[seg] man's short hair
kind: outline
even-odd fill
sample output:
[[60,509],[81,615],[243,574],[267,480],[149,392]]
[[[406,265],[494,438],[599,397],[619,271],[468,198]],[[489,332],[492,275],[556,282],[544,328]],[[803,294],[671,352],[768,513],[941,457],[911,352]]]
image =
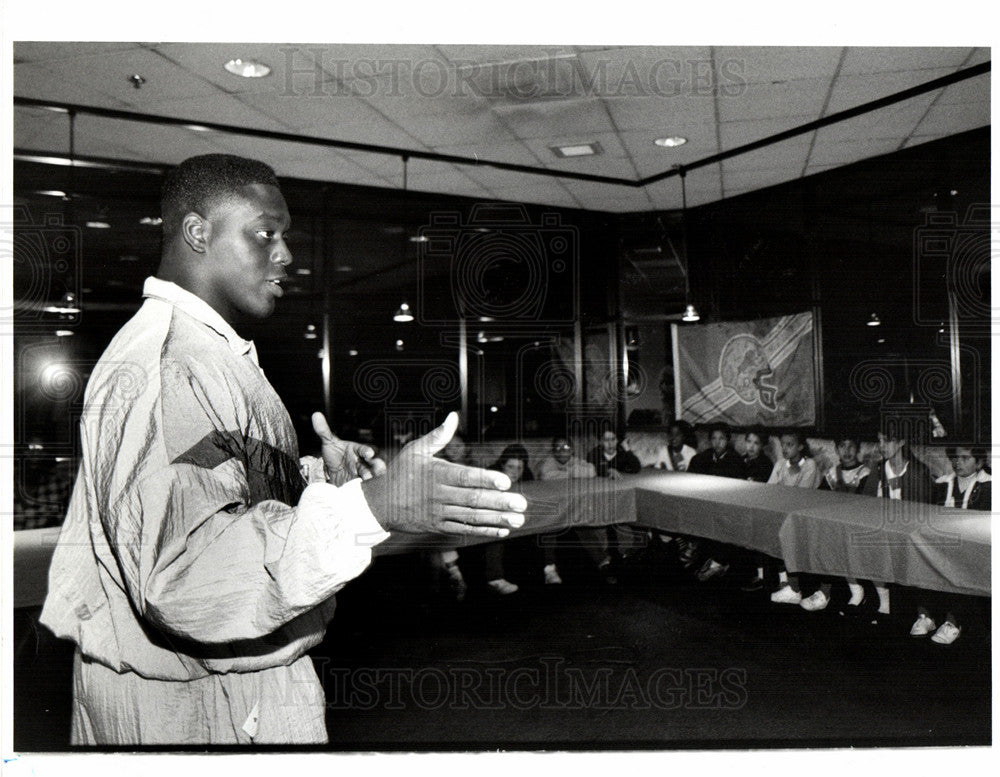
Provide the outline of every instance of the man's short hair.
[[247,185],[260,184],[279,186],[275,172],[271,167],[260,161],[227,154],[207,154],[186,159],[167,173],[163,184],[161,196],[161,214],[164,235],[169,238],[179,227],[181,221],[186,214],[192,211],[206,216],[216,201],[233,195]]
[[722,432],[728,439],[731,438],[731,428],[726,422],[716,422],[709,425],[708,430],[710,437],[714,432],[718,431]]
[[987,452],[984,446],[977,444],[969,444],[955,443],[946,447],[946,454],[949,459],[955,456],[958,448],[963,448],[969,450],[971,456],[979,462],[981,467],[985,467],[988,462]]

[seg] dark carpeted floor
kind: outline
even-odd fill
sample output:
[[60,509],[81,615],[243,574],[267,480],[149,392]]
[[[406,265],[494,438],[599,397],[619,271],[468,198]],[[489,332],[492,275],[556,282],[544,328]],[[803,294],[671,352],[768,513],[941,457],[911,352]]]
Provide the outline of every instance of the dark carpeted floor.
[[[900,609],[891,623],[875,627],[836,616],[836,602],[820,614],[770,602],[766,590],[747,594],[730,578],[698,584],[659,548],[622,569],[618,585],[603,584],[577,549],[561,552],[562,586],[543,586],[530,537],[508,547],[508,574],[522,589],[507,598],[490,595],[474,583],[482,574],[473,552],[462,558],[470,587],[465,603],[453,603],[418,555],[382,558],[338,596],[339,609],[325,641],[312,652],[327,695],[330,750],[646,749],[989,744],[991,733],[991,678],[988,600],[974,600],[980,615],[952,647],[908,637],[911,611]],[[22,641],[15,673],[15,748],[22,751],[66,749],[71,647],[42,633],[35,643],[22,612],[15,633]]]

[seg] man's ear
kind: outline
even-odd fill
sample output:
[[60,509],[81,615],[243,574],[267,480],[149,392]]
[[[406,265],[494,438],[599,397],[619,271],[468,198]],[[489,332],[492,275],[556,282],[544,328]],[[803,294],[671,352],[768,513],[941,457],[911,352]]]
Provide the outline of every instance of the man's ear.
[[189,212],[183,218],[181,224],[181,234],[185,242],[191,250],[197,253],[204,253],[207,249],[207,243],[210,237],[211,223],[196,212]]

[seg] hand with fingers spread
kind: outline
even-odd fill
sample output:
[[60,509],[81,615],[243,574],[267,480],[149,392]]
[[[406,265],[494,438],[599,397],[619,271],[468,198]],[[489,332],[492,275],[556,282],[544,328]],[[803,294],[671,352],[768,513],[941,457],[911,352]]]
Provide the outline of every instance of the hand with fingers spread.
[[454,435],[458,424],[457,414],[450,413],[443,424],[426,435],[406,445],[395,459],[389,464],[386,476],[367,480],[362,483],[362,489],[372,512],[384,530],[416,533],[463,534],[499,538],[506,537],[510,528],[523,525],[526,500],[521,494],[506,493],[511,486],[510,479],[503,473],[461,465],[435,457]]
[[357,477],[366,480],[386,474],[386,465],[382,459],[376,458],[374,448],[365,444],[341,440],[332,431],[323,413],[315,412],[312,416],[313,428],[321,442],[322,456],[329,482],[338,487]]

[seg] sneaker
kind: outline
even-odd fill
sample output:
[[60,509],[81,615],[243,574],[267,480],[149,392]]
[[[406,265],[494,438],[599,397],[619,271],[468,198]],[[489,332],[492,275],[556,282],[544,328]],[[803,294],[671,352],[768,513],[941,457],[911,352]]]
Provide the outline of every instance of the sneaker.
[[517,592],[520,588],[515,584],[505,579],[501,578],[494,580],[488,581],[488,585],[491,590],[500,595],[509,595]]
[[740,586],[740,590],[746,592],[754,592],[763,589],[764,585],[764,578],[756,576],[754,578]]
[[558,585],[563,583],[562,579],[559,574],[555,564],[550,564],[545,566],[543,571],[545,584],[550,585]]
[[785,584],[776,591],[772,593],[770,597],[772,602],[790,604],[800,604],[802,600],[801,593],[792,589],[790,585]]
[[468,588],[461,571],[456,562],[445,563],[445,571],[447,575],[449,586],[456,601],[463,602]]
[[961,633],[962,629],[949,621],[945,621],[936,631],[930,639],[937,644],[950,645],[958,638]]
[[828,605],[830,600],[822,590],[818,590],[810,596],[800,601],[800,607],[808,611],[817,611],[825,609]]
[[721,564],[713,559],[708,559],[696,574],[696,578],[701,582],[705,582],[715,577],[723,575],[728,571],[729,566]]
[[925,636],[935,631],[936,627],[935,621],[926,614],[921,613],[913,624],[909,632],[911,636],[918,637]]

